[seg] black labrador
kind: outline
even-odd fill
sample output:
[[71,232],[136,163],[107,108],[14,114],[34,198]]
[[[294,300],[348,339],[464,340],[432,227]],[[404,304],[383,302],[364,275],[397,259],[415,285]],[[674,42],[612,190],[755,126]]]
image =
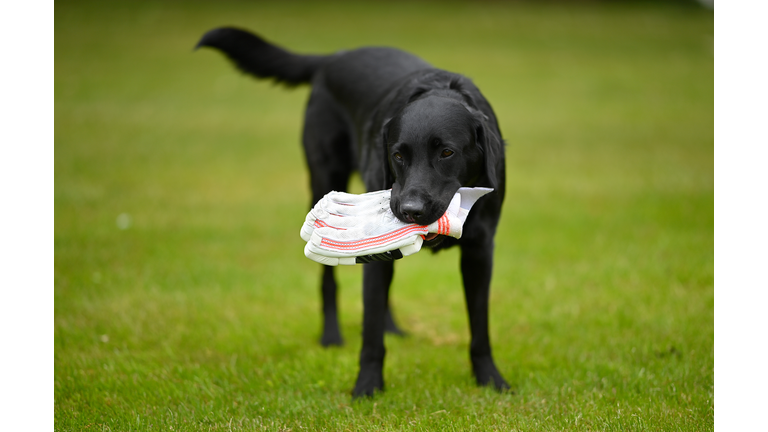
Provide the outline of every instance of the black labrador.
[[[359,171],[368,191],[391,189],[391,210],[404,222],[426,225],[436,221],[445,211],[458,188],[479,186],[493,188],[494,192],[480,199],[470,213],[460,240],[443,236],[428,236],[423,245],[438,250],[457,245],[461,248],[461,268],[471,333],[470,353],[473,371],[479,385],[492,385],[499,390],[510,389],[492,359],[488,328],[489,291],[492,273],[494,238],[505,192],[504,144],[492,108],[474,84],[463,76],[435,68],[414,55],[392,48],[370,47],[324,55],[298,55],[280,48],[249,32],[233,28],[217,28],[206,33],[197,45],[219,49],[245,72],[260,78],[269,78],[289,86],[307,83],[313,85],[306,110],[303,143],[310,172],[313,204],[332,190],[345,191],[353,169]],[[387,329],[398,331],[389,313],[388,296],[394,267],[389,254],[373,259],[363,267],[363,340],[358,378],[352,394],[356,397],[369,396],[384,389],[382,370],[385,355],[384,334]],[[335,268],[325,266],[322,277],[324,327],[321,342],[325,346],[342,343],[337,318]]]

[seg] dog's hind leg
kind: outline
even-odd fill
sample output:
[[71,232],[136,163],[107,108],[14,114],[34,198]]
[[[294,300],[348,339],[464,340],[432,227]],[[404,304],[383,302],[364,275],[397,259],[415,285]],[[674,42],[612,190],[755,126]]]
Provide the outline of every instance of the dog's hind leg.
[[388,305],[386,314],[385,331],[389,333],[401,336],[407,336],[407,333],[398,326],[393,317],[392,312],[391,305]]
[[[339,113],[331,97],[320,87],[314,87],[307,106],[303,136],[303,143],[310,176],[312,195],[310,208],[326,194],[331,191],[346,191],[351,173],[354,167],[351,138],[343,118]],[[344,342],[339,328],[337,306],[337,285],[333,266],[323,266],[321,281],[321,294],[323,318],[323,328],[320,342],[322,346],[343,345]]]
[[[344,344],[339,327],[338,319],[337,298],[337,291],[338,289],[335,277],[335,267],[329,266],[323,266],[321,281],[321,293],[323,320],[323,328],[320,342],[324,347],[335,345],[339,346]],[[332,182],[327,186],[317,185],[316,175],[312,174],[313,182],[313,205],[327,193],[332,190],[345,191],[347,184],[347,180],[336,179],[336,183]]]
[[323,266],[323,270],[321,282],[322,309],[323,315],[323,328],[320,342],[322,346],[326,347],[335,345],[340,346],[344,344],[339,327],[338,321],[337,302],[337,286],[334,273],[334,267],[328,266]]

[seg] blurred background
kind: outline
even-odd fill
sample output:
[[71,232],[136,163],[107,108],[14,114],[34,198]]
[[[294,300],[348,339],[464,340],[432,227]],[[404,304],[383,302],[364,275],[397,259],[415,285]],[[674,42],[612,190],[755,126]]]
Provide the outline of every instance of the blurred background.
[[[437,67],[466,75],[478,85],[495,110],[507,148],[507,197],[498,234],[492,295],[491,330],[498,364],[520,396],[584,405],[612,392],[629,408],[641,406],[648,425],[678,420],[707,428],[713,419],[713,124],[713,11],[697,2],[237,2],[64,2],[55,3],[55,418],[60,428],[114,420],[113,426],[166,409],[192,421],[210,409],[213,418],[254,413],[254,406],[230,403],[238,398],[269,406],[279,394],[311,406],[319,400],[346,401],[355,376],[361,322],[360,267],[339,268],[341,319],[347,346],[337,351],[320,350],[319,266],[305,258],[298,232],[311,202],[300,140],[307,86],[289,90],[242,75],[218,51],[192,49],[205,31],[225,24],[245,28],[297,53],[326,53],[368,45],[395,46],[421,56]],[[455,250],[435,255],[424,252],[399,262],[392,296],[396,316],[411,337],[389,340],[388,384],[474,390],[467,364],[468,332]],[[537,408],[516,409],[513,404],[500,413],[508,419],[553,415]],[[301,416],[289,410],[271,415],[287,424]],[[314,382],[313,390],[298,396],[290,390]],[[604,418],[599,404],[582,418]],[[358,178],[350,190],[364,192]]]

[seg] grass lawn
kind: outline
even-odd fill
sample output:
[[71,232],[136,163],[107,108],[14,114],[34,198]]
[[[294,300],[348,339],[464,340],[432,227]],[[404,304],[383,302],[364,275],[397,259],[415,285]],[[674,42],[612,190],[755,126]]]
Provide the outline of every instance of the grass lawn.
[[[68,2],[55,4],[55,205],[54,428],[61,431],[122,430],[712,430],[714,426],[714,309],[713,12],[696,7],[651,3],[382,3],[352,2],[333,5],[289,2]],[[439,67],[470,76],[494,105],[507,144],[508,192],[497,240],[490,323],[496,363],[515,391],[505,395],[475,386],[470,372],[467,323],[455,250],[433,255],[425,251],[398,262],[392,293],[395,314],[410,337],[387,337],[386,392],[371,400],[351,402],[350,391],[356,378],[361,326],[361,267],[339,268],[341,323],[347,346],[323,350],[317,342],[320,333],[319,266],[304,257],[298,232],[309,205],[308,179],[299,142],[307,86],[289,90],[242,76],[216,51],[191,49],[204,32],[221,24],[245,27],[297,52],[322,53],[365,45],[394,45],[418,54]],[[351,191],[363,192],[357,179]]]

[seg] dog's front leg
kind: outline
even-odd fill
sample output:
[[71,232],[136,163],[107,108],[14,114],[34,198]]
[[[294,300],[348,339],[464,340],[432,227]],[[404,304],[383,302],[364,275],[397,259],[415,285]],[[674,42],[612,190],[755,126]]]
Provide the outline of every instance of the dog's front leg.
[[373,396],[374,391],[384,391],[383,370],[383,363],[385,355],[384,337],[389,288],[392,280],[394,267],[392,262],[373,262],[364,265],[363,274],[363,305],[364,309],[362,347],[360,355],[360,370],[353,393],[353,397]]
[[478,385],[492,385],[498,390],[502,391],[510,388],[508,384],[498,370],[492,358],[488,326],[488,317],[490,286],[493,263],[493,243],[491,238],[484,241],[462,244],[461,267],[471,334],[470,354],[473,370]]

